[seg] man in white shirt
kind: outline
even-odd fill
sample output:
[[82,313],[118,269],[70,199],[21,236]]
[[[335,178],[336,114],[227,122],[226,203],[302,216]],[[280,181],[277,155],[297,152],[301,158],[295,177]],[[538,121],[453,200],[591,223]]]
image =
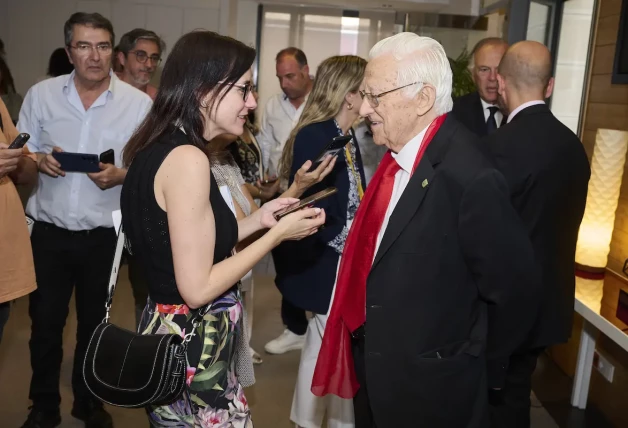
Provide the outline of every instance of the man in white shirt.
[[498,85],[497,76],[499,64],[508,47],[507,42],[502,39],[492,37],[484,39],[477,43],[472,52],[472,75],[477,91],[458,98],[454,102],[452,114],[469,129],[480,137],[490,134],[506,123],[506,119],[497,102],[498,98]]
[[[149,96],[118,79],[111,70],[114,34],[111,22],[99,14],[74,13],[64,26],[66,50],[75,70],[72,74],[46,80],[34,85],[27,94],[20,114],[18,130],[30,134],[29,150],[37,155],[38,186],[28,202],[26,211],[35,221],[31,238],[38,288],[30,297],[29,313],[32,321],[32,333],[30,343],[32,374],[29,397],[34,403],[24,427],[53,427],[61,424],[59,382],[62,357],[62,336],[71,295],[75,291],[78,327],[72,379],[74,398],[72,415],[92,427],[112,427],[112,419],[99,402],[88,390],[82,378],[82,367],[87,346],[94,329],[104,318],[108,283],[116,238],[111,212],[119,209],[121,187],[127,172],[122,168],[121,153],[127,141],[146,114],[152,103]],[[100,154],[111,149],[115,152],[114,163],[99,163],[100,172],[86,173],[65,171],[52,152],[71,152]]]
[[258,139],[262,152],[263,164],[267,166],[267,173],[269,177],[278,177],[279,163],[284,146],[295,123],[301,114],[302,108],[312,88],[313,82],[309,74],[309,67],[304,52],[297,48],[291,47],[278,52],[276,59],[276,72],[282,91],[269,99],[265,107]]
[[[257,138],[262,152],[263,165],[267,166],[266,177],[279,177],[279,164],[285,144],[302,111],[306,100],[312,88],[313,82],[310,76],[307,59],[303,51],[297,48],[290,47],[278,52],[276,59],[276,72],[282,91],[271,98],[266,104],[259,134]],[[272,340],[265,345],[265,350],[272,354],[281,354],[293,350],[297,350],[303,347],[308,323],[305,312],[289,303],[286,299],[282,299],[282,319],[287,328],[278,338]]]

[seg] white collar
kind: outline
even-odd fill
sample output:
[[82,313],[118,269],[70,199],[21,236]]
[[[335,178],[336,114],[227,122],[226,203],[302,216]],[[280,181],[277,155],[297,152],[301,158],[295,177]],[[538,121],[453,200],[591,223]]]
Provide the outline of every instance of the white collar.
[[490,107],[495,107],[499,108],[500,107],[496,104],[490,104],[484,100],[480,97],[480,100],[484,111]]
[[413,138],[396,154],[392,152],[391,153],[392,156],[402,169],[409,174],[412,174],[416,157],[422,144],[423,139],[429,127],[429,124],[418,134]]
[[510,123],[515,116],[524,109],[531,106],[536,105],[540,105],[545,104],[545,102],[541,100],[534,100],[522,104],[510,113],[507,123]]

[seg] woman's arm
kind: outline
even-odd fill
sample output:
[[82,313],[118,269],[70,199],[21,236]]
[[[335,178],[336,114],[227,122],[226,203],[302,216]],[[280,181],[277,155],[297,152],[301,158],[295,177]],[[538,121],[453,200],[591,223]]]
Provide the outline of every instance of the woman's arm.
[[222,262],[213,265],[216,234],[214,217],[209,200],[210,186],[210,168],[208,159],[202,151],[194,146],[187,145],[178,147],[169,154],[158,171],[155,180],[155,193],[159,204],[167,213],[176,282],[179,291],[186,304],[192,308],[197,308],[210,302],[230,288],[241,278],[267,253],[282,241],[288,239],[299,239],[312,234],[324,223],[324,211],[311,209],[298,212],[285,217],[266,234],[239,253]]

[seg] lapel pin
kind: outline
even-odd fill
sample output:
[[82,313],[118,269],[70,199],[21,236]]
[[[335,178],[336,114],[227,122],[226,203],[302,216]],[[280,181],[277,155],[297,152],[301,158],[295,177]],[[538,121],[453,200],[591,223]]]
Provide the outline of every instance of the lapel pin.
[[422,183],[422,188],[424,188],[428,186],[428,184],[429,184],[427,179],[424,179]]

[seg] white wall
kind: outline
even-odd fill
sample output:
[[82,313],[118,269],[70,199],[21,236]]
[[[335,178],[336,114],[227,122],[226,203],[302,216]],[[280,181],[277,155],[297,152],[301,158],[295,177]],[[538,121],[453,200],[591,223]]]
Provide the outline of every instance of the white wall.
[[24,94],[37,79],[45,74],[49,57],[53,50],[64,45],[63,25],[70,15],[76,11],[99,12],[112,21],[117,41],[122,34],[136,27],[146,28],[157,32],[171,48],[179,37],[186,32],[198,28],[227,33],[229,20],[229,0],[24,0],[0,0],[0,37],[6,42],[7,58],[19,92]]
[[578,125],[583,97],[583,91],[585,84],[587,57],[589,49],[589,40],[591,33],[592,18],[595,4],[595,0],[571,0],[564,3],[555,75],[555,86],[551,105],[551,109],[555,116],[575,133],[579,133]]

